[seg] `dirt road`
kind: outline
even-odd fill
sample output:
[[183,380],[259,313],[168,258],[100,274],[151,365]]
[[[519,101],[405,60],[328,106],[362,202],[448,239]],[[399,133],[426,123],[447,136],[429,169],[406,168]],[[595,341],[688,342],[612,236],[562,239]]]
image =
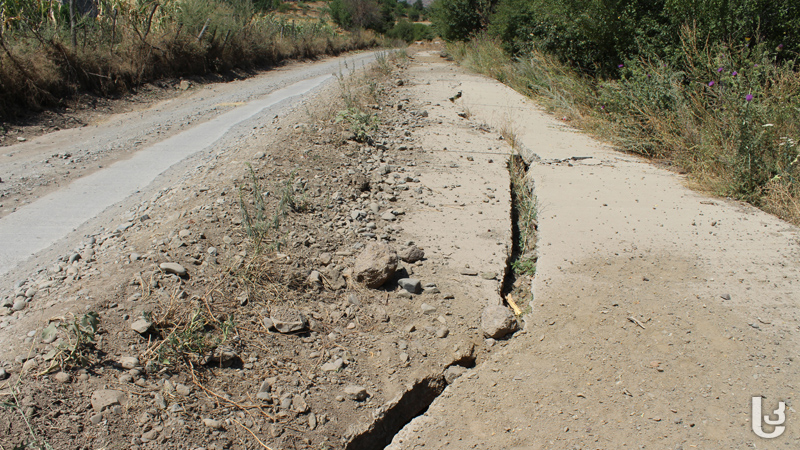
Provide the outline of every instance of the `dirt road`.
[[343,76],[375,59],[375,51],[358,55],[331,59],[315,64],[295,64],[242,81],[206,86],[188,92],[183,96],[153,105],[143,110],[103,118],[88,126],[56,132],[7,149],[0,163],[3,182],[2,191],[4,207],[0,211],[0,240],[4,241],[0,254],[0,274],[15,268],[35,253],[47,248],[107,208],[149,185],[168,168],[199,152],[213,152],[246,134],[249,129],[267,124],[290,105],[339,74]]
[[[28,249],[6,258],[17,266],[2,277],[0,392],[0,446],[48,442],[55,447],[347,449],[475,448],[484,449],[792,449],[800,447],[800,421],[796,405],[800,335],[800,244],[797,229],[747,205],[690,191],[686,178],[602,145],[539,110],[535,104],[493,80],[468,73],[429,49],[335,86],[330,84],[290,109],[268,99],[274,89],[339,69],[338,60],[276,75],[280,81],[253,80],[203,88],[172,101],[63,135],[74,144],[66,152],[54,135],[7,148],[13,204],[32,203],[3,211],[0,228],[47,198],[59,199],[31,221],[47,223],[62,203],[82,195],[52,181],[60,176],[73,187],[123,166],[139,174],[137,159],[152,149],[181,151],[180,160],[164,161],[115,196],[110,188],[122,174],[103,179],[97,202],[80,210],[82,220],[30,244],[22,238],[27,225],[13,225],[2,237]],[[514,238],[507,161],[513,150],[499,131],[513,131],[538,199],[538,260],[531,297],[521,321],[524,328],[505,339],[485,339],[482,310],[499,302]],[[87,311],[98,311],[101,327],[85,361],[48,372],[48,353],[60,344],[41,333],[47,323],[64,323]],[[379,288],[369,289],[352,281],[357,260],[376,242],[402,255],[394,275]],[[751,429],[751,397],[761,395],[765,415],[785,401],[786,431],[774,439],[759,438]],[[259,247],[242,216],[242,205],[254,212],[263,203],[269,223]],[[365,144],[343,120],[350,107],[369,112],[353,120],[373,135]],[[272,320],[293,316],[292,331]],[[78,168],[61,174],[54,161]]]

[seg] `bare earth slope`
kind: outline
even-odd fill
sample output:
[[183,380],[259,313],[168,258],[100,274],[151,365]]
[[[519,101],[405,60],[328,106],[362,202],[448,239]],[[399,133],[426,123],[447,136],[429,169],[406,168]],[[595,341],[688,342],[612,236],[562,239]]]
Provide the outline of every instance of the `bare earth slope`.
[[[526,317],[526,330],[505,349],[448,388],[422,417],[403,429],[390,448],[575,449],[616,449],[625,448],[686,449],[799,448],[800,418],[797,414],[800,330],[800,249],[797,228],[740,202],[707,197],[684,186],[685,178],[611,149],[569,129],[508,88],[492,80],[468,74],[433,55],[429,58],[418,57],[410,72],[413,97],[421,101],[440,91],[464,92],[460,100],[475,120],[498,126],[512,126],[526,153],[535,153],[529,172],[539,203],[539,259],[531,311]],[[779,400],[787,402],[787,430],[775,440],[760,439],[750,430],[751,396],[764,395],[765,414],[773,411]]]

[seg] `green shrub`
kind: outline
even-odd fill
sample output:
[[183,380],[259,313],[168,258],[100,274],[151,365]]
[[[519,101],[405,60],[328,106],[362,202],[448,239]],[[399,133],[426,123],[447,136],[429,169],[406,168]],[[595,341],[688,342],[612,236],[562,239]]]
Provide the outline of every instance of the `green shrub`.
[[617,76],[619,65],[643,55],[669,59],[679,57],[682,50],[681,28],[686,25],[692,26],[702,38],[712,42],[741,42],[747,37],[763,42],[772,49],[781,45],[785,55],[799,50],[800,4],[793,0],[691,0],[501,0],[496,4],[488,0],[437,0],[433,6],[433,21],[435,30],[447,40],[465,40],[480,30],[486,29],[502,41],[504,49],[513,55],[523,55],[534,49],[551,53],[561,60],[587,73],[604,76]]
[[433,25],[435,32],[446,40],[450,41],[467,39],[476,32],[486,27],[494,2],[493,0],[437,0],[430,6]]
[[335,123],[345,122],[349,124],[349,128],[354,134],[354,139],[358,142],[367,143],[372,142],[373,136],[378,130],[380,122],[379,118],[375,115],[361,111],[355,108],[351,108],[337,112]]
[[404,19],[399,20],[393,28],[386,33],[386,36],[393,39],[399,39],[409,43],[416,41],[426,40],[430,40],[434,37],[432,29],[429,25],[418,23],[412,23]]

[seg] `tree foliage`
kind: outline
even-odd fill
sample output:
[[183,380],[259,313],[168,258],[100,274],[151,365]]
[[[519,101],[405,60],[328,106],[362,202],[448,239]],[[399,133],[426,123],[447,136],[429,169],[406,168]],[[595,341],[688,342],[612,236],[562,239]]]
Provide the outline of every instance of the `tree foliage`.
[[681,28],[690,25],[711,42],[745,42],[750,39],[792,51],[800,51],[800,3],[795,0],[500,0],[495,4],[488,0],[437,0],[433,6],[434,27],[443,38],[450,40],[464,40],[477,31],[488,30],[490,34],[501,39],[506,50],[513,54],[523,53],[535,47],[551,53],[586,72],[613,75],[624,61],[645,54],[670,59],[678,56],[682,50]]

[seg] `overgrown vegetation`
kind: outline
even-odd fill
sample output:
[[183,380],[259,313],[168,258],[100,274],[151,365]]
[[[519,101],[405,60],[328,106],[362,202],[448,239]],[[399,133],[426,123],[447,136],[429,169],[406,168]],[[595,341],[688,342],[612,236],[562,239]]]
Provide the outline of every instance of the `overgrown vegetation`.
[[610,2],[605,0],[438,0],[431,6],[434,25],[439,34],[449,40],[465,40],[477,32],[485,30],[501,41],[504,49],[513,55],[524,55],[533,50],[543,51],[584,72],[603,76],[617,76],[621,64],[641,56],[672,61],[682,59],[684,54],[682,28],[688,25],[694,28],[703,41],[710,43],[743,42],[747,39],[758,40],[771,48],[779,46],[786,52],[800,51],[800,37],[796,32],[800,27],[800,4],[791,0],[707,0],[699,2],[687,0],[626,0]]
[[329,4],[329,13],[334,22],[344,29],[368,29],[380,33],[386,33],[388,37],[402,39],[408,42],[415,40],[428,39],[432,37],[427,24],[409,24],[424,19],[426,12],[421,0],[417,0],[412,5],[404,1],[392,0],[331,0]]
[[[48,0],[0,0],[0,119],[5,120],[27,111],[60,104],[81,90],[104,95],[118,94],[142,83],[165,77],[175,77],[224,71],[235,68],[246,69],[273,64],[288,58],[305,58],[379,45],[379,38],[371,31],[354,30],[343,35],[323,20],[298,23],[284,20],[269,13],[280,2],[263,2],[247,0],[143,0],[132,2],[124,0],[105,0],[94,3]],[[82,11],[69,6],[81,4],[95,5]]]
[[[607,13],[595,16],[596,1],[581,5],[557,1],[546,7],[543,2],[516,0],[492,6],[487,23],[474,26],[470,41],[450,44],[450,55],[478,71],[487,74],[540,101],[572,123],[612,141],[623,150],[665,160],[689,172],[699,184],[716,193],[748,201],[793,222],[800,223],[799,153],[800,125],[800,83],[796,63],[797,36],[786,31],[800,23],[800,11],[795,3],[778,2],[770,6],[757,1],[738,1],[737,8],[713,9],[722,2],[704,2],[697,20],[687,25],[684,2],[627,2],[618,19],[607,18]],[[542,18],[560,11],[582,24],[581,33],[566,32]],[[760,24],[746,15],[763,5]],[[440,0],[437,26],[443,28],[441,4],[457,0]]]

